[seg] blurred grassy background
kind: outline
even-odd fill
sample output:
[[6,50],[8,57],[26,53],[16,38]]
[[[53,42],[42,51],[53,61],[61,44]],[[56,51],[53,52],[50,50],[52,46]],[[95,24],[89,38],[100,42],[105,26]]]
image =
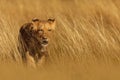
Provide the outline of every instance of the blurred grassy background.
[[[78,80],[119,80],[120,78],[118,74],[120,74],[119,69],[120,71],[120,21],[120,1],[118,0],[91,0],[93,1],[87,0],[0,0],[0,79],[3,80],[28,80],[41,80]],[[19,30],[21,26],[22,25],[27,22],[30,22],[32,18],[33,18],[36,17],[40,19],[46,19],[50,17],[52,17],[56,18],[57,22],[57,24],[55,32],[54,32],[49,45],[48,48],[49,56],[50,54],[49,61],[51,63],[43,68],[40,68],[36,70],[33,70],[28,68],[24,68],[21,63],[21,58],[19,53],[17,49],[18,42],[17,39]]]

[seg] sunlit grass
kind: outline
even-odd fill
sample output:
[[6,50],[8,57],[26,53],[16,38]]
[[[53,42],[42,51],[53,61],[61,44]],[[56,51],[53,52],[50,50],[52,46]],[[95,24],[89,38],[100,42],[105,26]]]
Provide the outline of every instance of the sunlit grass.
[[[5,1],[0,1],[0,65],[1,63],[0,71],[0,75],[2,75],[2,80],[6,79],[17,80],[15,79],[24,80],[28,79],[31,80],[36,80],[40,79],[47,80],[62,80],[60,79],[69,80],[108,80],[115,80],[120,79],[118,75],[120,68],[119,70],[120,56],[120,21],[120,9],[119,4],[120,6],[120,1],[118,0],[91,0],[93,1],[85,0],[30,0],[3,0]],[[20,26],[27,22],[30,22],[32,18],[36,17],[40,19],[46,19],[50,17],[54,17],[56,19],[57,23],[56,29],[53,34],[51,38],[50,43],[48,47],[49,58],[48,63],[50,63],[43,68],[39,68],[35,70],[30,70],[32,69],[24,67],[21,63],[21,58],[19,52],[17,48],[18,44],[18,37]],[[113,74],[114,73],[117,75],[113,76]],[[9,65],[10,67],[7,66]]]

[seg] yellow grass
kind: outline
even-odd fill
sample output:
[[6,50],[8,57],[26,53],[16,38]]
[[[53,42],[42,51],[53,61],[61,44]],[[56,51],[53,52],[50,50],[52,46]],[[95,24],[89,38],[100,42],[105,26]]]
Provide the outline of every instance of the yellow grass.
[[[119,73],[120,75],[120,5],[120,1],[118,0],[0,0],[0,80],[120,80]],[[27,68],[22,65],[21,61],[22,61],[18,50],[17,49],[18,42],[17,39],[19,31],[21,25],[27,22],[30,22],[32,18],[36,17],[40,19],[46,19],[51,17],[56,18],[57,24],[56,29],[52,36],[50,43],[48,47],[48,51],[50,56],[48,61],[47,61],[49,64],[41,68],[35,69]]]

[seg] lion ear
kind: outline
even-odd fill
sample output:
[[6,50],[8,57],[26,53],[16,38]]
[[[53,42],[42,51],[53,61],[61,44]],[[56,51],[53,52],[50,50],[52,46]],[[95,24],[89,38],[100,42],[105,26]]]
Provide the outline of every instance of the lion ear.
[[33,18],[32,21],[33,26],[33,30],[37,30],[37,28],[39,25],[40,20],[37,18]]
[[48,22],[51,26],[52,29],[55,29],[56,24],[56,20],[54,18],[50,18],[49,17]]
[[48,22],[52,24],[53,22],[54,24],[55,20],[54,18],[50,18],[49,17]]
[[37,18],[34,18],[33,17],[32,22],[34,22],[41,21]]

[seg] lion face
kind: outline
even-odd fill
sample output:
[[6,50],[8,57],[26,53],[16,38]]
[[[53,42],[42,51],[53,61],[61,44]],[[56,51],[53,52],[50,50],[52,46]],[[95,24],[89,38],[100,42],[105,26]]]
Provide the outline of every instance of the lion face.
[[35,37],[36,35],[37,40],[38,38],[39,40],[40,41],[42,46],[44,47],[48,45],[50,34],[51,36],[51,32],[55,29],[55,19],[41,20],[37,19],[33,19],[32,22],[32,26],[30,28],[31,32]]

